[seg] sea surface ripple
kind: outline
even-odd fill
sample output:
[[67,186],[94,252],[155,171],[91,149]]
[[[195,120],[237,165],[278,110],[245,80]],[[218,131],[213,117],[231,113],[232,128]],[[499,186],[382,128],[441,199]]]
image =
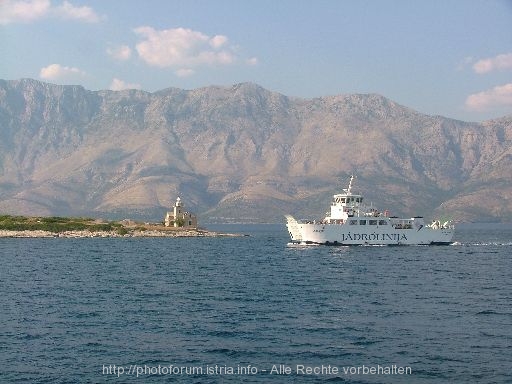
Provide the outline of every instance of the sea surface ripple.
[[[356,247],[294,246],[289,244],[284,225],[225,226],[213,228],[247,233],[247,237],[223,238],[52,239],[0,239],[1,266],[0,271],[0,382],[5,383],[58,383],[169,382],[198,383],[237,382],[462,383],[512,383],[511,357],[512,335],[512,225],[462,225],[457,231],[454,245],[433,247]],[[338,373],[305,374],[296,367],[337,367]],[[410,374],[372,373],[363,370],[394,367],[410,367]],[[273,367],[290,371],[276,372]]]

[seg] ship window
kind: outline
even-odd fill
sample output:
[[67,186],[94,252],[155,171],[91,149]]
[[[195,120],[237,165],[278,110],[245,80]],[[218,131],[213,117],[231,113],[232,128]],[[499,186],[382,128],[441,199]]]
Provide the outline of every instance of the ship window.
[[360,220],[359,223],[359,225],[366,225],[366,220]]
[[356,220],[350,220],[349,224],[352,225],[357,225],[358,221]]
[[387,225],[388,224],[386,220],[379,220],[379,225]]
[[369,225],[377,225],[377,220],[369,220]]

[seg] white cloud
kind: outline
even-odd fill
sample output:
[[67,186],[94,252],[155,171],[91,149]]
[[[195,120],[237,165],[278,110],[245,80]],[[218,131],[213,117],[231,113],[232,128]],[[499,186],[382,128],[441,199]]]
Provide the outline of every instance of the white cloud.
[[117,60],[122,60],[120,61],[128,60],[131,56],[132,51],[131,48],[126,45],[120,45],[122,46],[111,48],[107,48],[107,54],[113,58]]
[[85,6],[78,7],[74,6],[67,1],[65,1],[59,6],[54,8],[53,13],[61,18],[66,19],[78,20],[91,23],[95,23],[100,21],[100,18],[91,7]]
[[496,70],[503,70],[512,69],[512,53],[508,53],[506,54],[501,54],[494,57],[480,60],[473,64],[473,69],[476,73],[481,74],[487,73]]
[[253,57],[248,59],[247,58],[246,63],[249,65],[253,66],[258,65],[259,62],[257,58],[255,57]]
[[212,38],[211,38],[209,42],[210,46],[216,49],[217,49],[226,44],[228,40],[229,39],[225,36],[221,35],[217,35]]
[[50,0],[32,0],[24,1],[2,0],[0,2],[0,24],[7,24],[19,22],[31,22],[47,15],[51,6]]
[[474,111],[484,111],[499,107],[507,106],[512,107],[512,82],[504,85],[495,87],[489,90],[474,94],[470,95],[466,100],[465,104],[468,109]]
[[136,49],[139,55],[147,64],[163,68],[169,67],[188,70],[192,67],[203,65],[213,65],[217,64],[224,65],[230,64],[236,61],[236,57],[231,48],[226,45],[228,40],[226,36],[218,35],[211,37],[200,32],[189,29],[181,28],[162,30],[156,30],[151,27],[146,26],[137,28],[134,30],[143,40],[136,45]]
[[40,78],[47,80],[66,80],[85,76],[86,74],[85,72],[75,67],[62,66],[59,64],[52,64],[46,67],[45,67],[40,70]]
[[60,19],[69,19],[93,23],[102,20],[91,7],[85,6],[77,7],[65,0],[60,6],[53,6],[50,0],[0,0],[0,24],[6,24],[22,22],[31,22],[46,17],[53,16]]
[[117,78],[114,78],[111,83],[109,89],[113,91],[118,91],[128,89],[141,89],[141,85],[136,83],[128,83],[124,81]]
[[187,77],[192,75],[196,72],[192,69],[188,68],[183,68],[175,71],[175,74],[179,77]]

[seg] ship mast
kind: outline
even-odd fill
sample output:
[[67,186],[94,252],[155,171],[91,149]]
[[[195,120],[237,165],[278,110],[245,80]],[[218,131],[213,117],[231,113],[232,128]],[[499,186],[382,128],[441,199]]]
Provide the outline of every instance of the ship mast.
[[351,193],[352,184],[354,179],[354,177],[355,176],[351,175],[348,188],[344,190],[347,195],[350,195]]

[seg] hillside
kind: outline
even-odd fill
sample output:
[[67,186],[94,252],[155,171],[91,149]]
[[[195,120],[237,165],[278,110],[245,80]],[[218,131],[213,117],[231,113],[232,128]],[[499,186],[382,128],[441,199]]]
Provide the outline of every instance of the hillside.
[[136,90],[118,91],[89,91],[79,86],[59,86],[28,79],[13,81],[0,81],[0,213],[26,215],[81,215],[120,218],[125,217],[159,219],[179,194],[189,209],[199,214],[201,222],[252,221],[281,222],[283,213],[320,216],[328,209],[331,195],[344,186],[350,173],[357,174],[356,187],[372,201],[395,214],[432,216],[438,214],[458,220],[512,220],[512,116],[481,123],[472,123],[421,114],[378,95],[343,95],[311,99],[291,98],[248,83],[225,87],[208,87],[194,90],[166,89],[153,93]]

